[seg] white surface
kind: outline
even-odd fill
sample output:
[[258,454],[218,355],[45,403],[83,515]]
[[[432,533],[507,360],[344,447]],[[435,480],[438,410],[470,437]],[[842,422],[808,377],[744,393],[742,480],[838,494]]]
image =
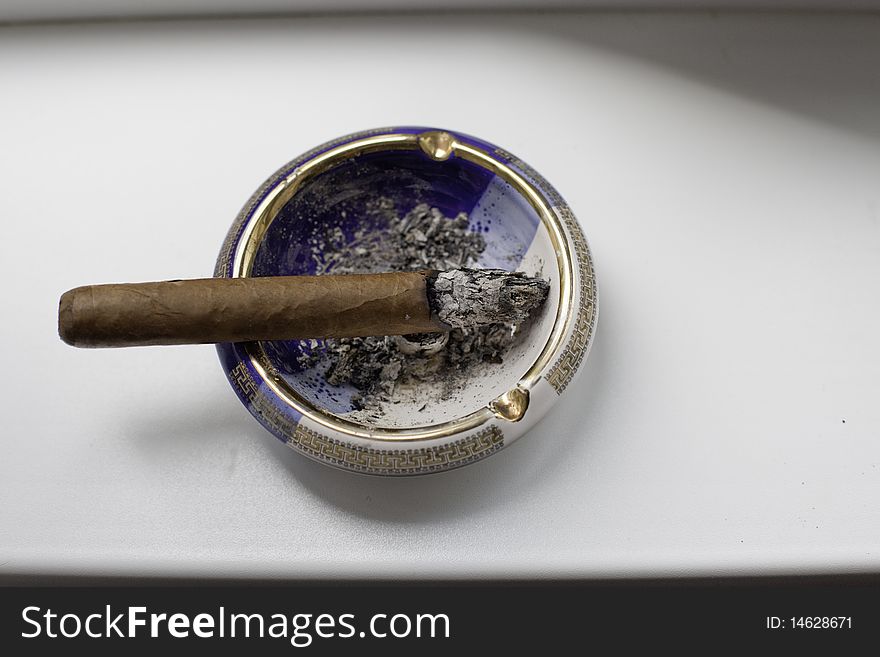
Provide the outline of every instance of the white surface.
[[[628,16],[377,18],[21,28],[0,30],[0,173],[4,230],[0,251],[7,281],[3,289],[2,457],[0,461],[0,572],[310,577],[369,576],[615,576],[876,570],[880,565],[880,344],[880,19],[862,17]],[[229,389],[211,346],[86,352],[64,346],[55,335],[57,298],[75,284],[207,276],[229,223],[251,192],[282,162],[326,139],[365,127],[402,123],[447,126],[487,138],[523,157],[556,184],[582,220],[596,257],[603,306],[596,341],[585,375],[536,429],[501,454],[459,471],[413,480],[374,479],[340,472],[297,456],[256,425]]]

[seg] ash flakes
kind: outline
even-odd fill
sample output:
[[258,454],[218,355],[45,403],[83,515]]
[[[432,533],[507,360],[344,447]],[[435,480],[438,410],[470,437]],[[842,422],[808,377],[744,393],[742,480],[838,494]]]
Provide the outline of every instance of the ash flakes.
[[[526,318],[522,312],[514,321],[490,324],[474,328],[456,328],[444,335],[391,336],[325,339],[321,350],[313,341],[302,341],[300,363],[303,368],[320,367],[327,383],[336,386],[349,384],[359,391],[352,397],[352,409],[360,420],[369,422],[381,418],[386,404],[398,402],[409,393],[415,400],[419,383],[430,383],[440,399],[448,397],[461,387],[475,368],[484,363],[501,363],[522,332]],[[348,239],[337,228],[309,245],[324,263],[318,273],[367,273],[429,269],[446,270],[463,268],[474,263],[487,246],[483,235],[470,229],[465,212],[449,219],[437,208],[422,203],[401,217],[390,200],[381,199],[368,208],[369,220]]]

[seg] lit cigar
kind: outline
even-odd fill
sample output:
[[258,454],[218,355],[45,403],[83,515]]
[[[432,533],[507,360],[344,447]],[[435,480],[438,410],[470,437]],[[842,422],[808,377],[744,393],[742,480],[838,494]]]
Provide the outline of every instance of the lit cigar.
[[495,269],[458,269],[441,272],[401,272],[374,274],[200,279],[129,284],[112,284],[78,287],[63,294],[59,306],[59,334],[64,342],[77,347],[115,347],[395,335],[449,331],[453,329],[522,321],[547,298],[549,284],[541,279]]

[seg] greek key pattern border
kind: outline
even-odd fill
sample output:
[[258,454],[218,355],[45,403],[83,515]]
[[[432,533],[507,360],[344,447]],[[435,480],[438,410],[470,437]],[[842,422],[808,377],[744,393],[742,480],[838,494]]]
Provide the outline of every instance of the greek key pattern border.
[[492,426],[465,438],[441,446],[402,450],[386,450],[363,448],[331,438],[299,424],[288,442],[290,446],[316,459],[347,469],[370,474],[385,475],[412,475],[449,470],[484,458],[503,448],[503,434],[499,428]]
[[553,209],[560,215],[571,237],[579,263],[580,289],[578,310],[571,336],[562,353],[549,370],[546,379],[554,388],[558,394],[562,393],[571,381],[589,349],[590,342],[595,329],[597,301],[596,283],[590,254],[583,231],[568,206],[558,206]]
[[290,418],[275,406],[259,389],[245,362],[241,361],[229,373],[234,384],[244,395],[270,431],[286,440],[286,444],[310,457],[343,468],[369,474],[384,475],[416,475],[453,469],[482,459],[503,448],[503,432],[497,427],[491,426],[467,437],[444,445],[426,448],[394,450],[369,449],[335,439],[308,428]]
[[563,351],[548,371],[545,377],[549,384],[561,395],[573,378],[589,349],[597,318],[597,290],[592,257],[583,230],[573,213],[559,193],[533,168],[512,154],[502,149],[496,149],[496,154],[505,159],[538,186],[547,197],[553,208],[563,223],[571,239],[577,257],[580,286],[577,315],[574,324],[573,331]]
[[248,401],[270,431],[279,436],[288,437],[294,433],[298,423],[281,411],[259,388],[257,383],[248,370],[245,362],[241,360],[236,367],[231,370],[230,376],[235,385],[246,397]]

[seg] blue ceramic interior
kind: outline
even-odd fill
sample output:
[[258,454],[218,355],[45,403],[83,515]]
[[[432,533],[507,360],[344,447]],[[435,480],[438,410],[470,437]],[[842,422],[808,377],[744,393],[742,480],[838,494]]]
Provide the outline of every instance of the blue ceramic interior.
[[[321,246],[328,239],[352,241],[356,230],[370,220],[369,208],[381,200],[392,203],[399,214],[403,215],[421,202],[437,208],[450,218],[465,211],[470,216],[470,230],[484,233],[487,247],[475,266],[515,270],[535,236],[540,220],[534,208],[510,185],[492,172],[459,157],[437,162],[418,150],[389,150],[350,158],[306,181],[270,224],[256,254],[251,276],[308,275],[333,272],[333,263],[324,257]],[[278,341],[263,343],[266,354],[279,375],[305,399],[314,405],[338,416],[351,411],[352,388],[331,386],[323,380],[322,364],[305,369],[297,363],[302,352],[322,351],[321,342]],[[379,221],[366,225],[371,230],[382,231]],[[379,262],[376,271],[384,270]]]

